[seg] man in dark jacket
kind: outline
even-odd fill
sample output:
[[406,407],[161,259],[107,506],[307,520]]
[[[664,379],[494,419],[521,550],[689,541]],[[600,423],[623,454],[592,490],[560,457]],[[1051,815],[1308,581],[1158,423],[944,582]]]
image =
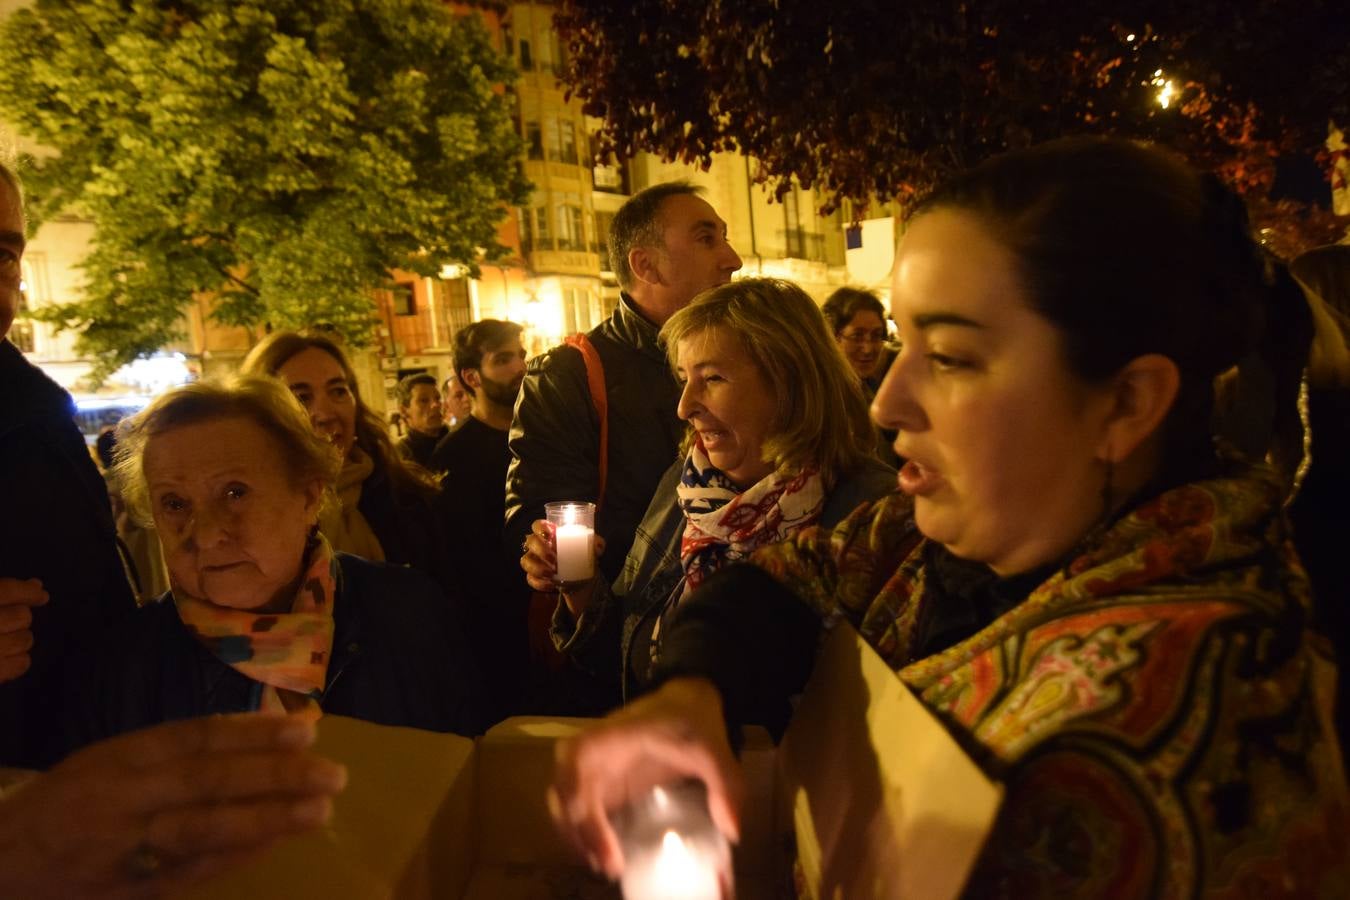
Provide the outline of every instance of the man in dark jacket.
[[20,302],[20,261],[24,247],[24,225],[18,181],[0,164],[0,510],[0,697],[0,764],[44,768],[57,760],[62,708],[73,671],[111,624],[134,610],[135,604],[116,546],[116,534],[106,489],[74,420],[74,405],[69,395],[29,362],[6,337]]
[[396,445],[400,454],[424,467],[430,467],[432,454],[438,442],[448,434],[449,430],[444,422],[443,409],[435,377],[424,372],[407,376],[400,381],[397,388],[401,417],[408,427],[408,432]]
[[[727,282],[742,262],[726,240],[726,224],[699,194],[700,189],[686,182],[656,184],[631,197],[616,213],[610,233],[611,266],[624,292],[613,316],[587,334],[603,365],[609,423],[606,491],[595,528],[606,544],[599,568],[612,581],[617,577],[637,526],[663,473],[675,459],[684,427],[675,413],[681,390],[656,339],[660,326],[701,291]],[[542,518],[547,500],[599,501],[599,419],[588,388],[585,365],[579,350],[560,346],[530,362],[517,404],[508,443],[513,457],[507,474],[505,542],[516,556],[533,520]]]
[[520,711],[528,660],[526,617],[529,596],[521,583],[515,554],[505,552],[501,541],[504,518],[504,485],[510,456],[507,441],[515,401],[524,377],[526,354],[521,342],[521,325],[507,321],[486,318],[456,331],[454,363],[457,379],[472,395],[472,411],[463,424],[440,441],[432,454],[430,468],[444,474],[439,502],[456,540],[447,548],[461,587],[474,648],[485,679],[491,722]]

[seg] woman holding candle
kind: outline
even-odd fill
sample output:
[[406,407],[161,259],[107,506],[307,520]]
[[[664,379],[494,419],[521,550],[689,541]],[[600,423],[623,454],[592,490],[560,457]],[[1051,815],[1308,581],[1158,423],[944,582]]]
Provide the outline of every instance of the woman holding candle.
[[[1247,356],[1274,348],[1308,313],[1299,289],[1249,239],[1243,207],[1224,187],[1161,151],[1119,141],[1079,138],[992,159],[938,191],[915,214],[896,255],[892,309],[904,345],[873,405],[878,424],[898,429],[902,494],[860,509],[834,531],[810,530],[718,575],[684,603],[665,640],[659,690],[562,749],[553,805],[561,825],[613,874],[624,862],[604,814],[640,787],[694,774],[708,782],[712,816],[734,836],[739,781],[725,729],[799,689],[809,667],[780,661],[810,658],[823,620],[848,619],[1006,787],[1005,803],[968,891],[974,896],[1257,896],[1346,896],[1350,888],[1345,838],[1350,812],[1339,747],[1328,725],[1330,668],[1307,629],[1308,587],[1281,512],[1286,487],[1272,472],[1216,449],[1209,429],[1214,377]],[[1297,383],[1280,387],[1280,404],[1296,402]]]
[[[564,586],[554,620],[554,642],[581,667],[622,684],[624,694],[645,684],[658,651],[664,622],[690,591],[723,565],[816,524],[834,525],[856,506],[894,491],[893,471],[871,456],[873,434],[860,386],[830,334],[819,308],[799,287],[775,279],[744,279],[706,291],[668,321],[660,333],[683,389],[677,414],[691,426],[685,455],[667,471],[641,523],[618,582],[612,587],[601,578]],[[532,587],[546,591],[559,579],[549,525],[536,521],[521,562]]]
[[133,515],[156,526],[173,587],[160,601],[140,608],[126,626],[107,635],[72,726],[75,745],[165,721],[218,713],[258,710],[316,717],[325,711],[381,723],[472,735],[480,729],[476,676],[466,640],[435,584],[416,570],[369,562],[334,550],[317,529],[323,507],[330,499],[339,461],[326,440],[312,429],[293,395],[273,379],[244,377],[225,385],[199,381],[161,395],[134,418],[119,445],[118,476]]

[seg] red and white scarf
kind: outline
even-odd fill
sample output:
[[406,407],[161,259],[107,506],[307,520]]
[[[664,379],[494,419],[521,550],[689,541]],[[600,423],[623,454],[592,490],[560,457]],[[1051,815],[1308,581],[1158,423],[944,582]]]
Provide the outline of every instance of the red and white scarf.
[[687,520],[681,543],[681,562],[685,576],[681,599],[697,587],[710,575],[728,563],[743,559],[760,547],[784,540],[818,521],[825,502],[825,487],[817,467],[806,467],[793,474],[774,472],[742,492],[727,475],[712,465],[700,442],[696,441],[688,454],[677,490],[678,503]]
[[171,590],[180,617],[188,628],[217,658],[264,686],[259,710],[301,714],[317,719],[322,715],[318,702],[324,690],[334,635],[333,607],[336,582],[336,561],[328,541],[320,535],[310,554],[308,565],[289,613],[261,613],[218,606],[205,599],[189,595],[175,582]]

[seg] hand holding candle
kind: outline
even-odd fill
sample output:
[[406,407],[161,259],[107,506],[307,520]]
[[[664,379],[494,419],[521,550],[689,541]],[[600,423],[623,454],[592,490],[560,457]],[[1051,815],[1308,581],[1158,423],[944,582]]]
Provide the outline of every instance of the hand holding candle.
[[624,900],[719,900],[730,895],[731,871],[729,845],[709,816],[706,789],[702,782],[690,780],[670,785],[654,787],[648,795],[632,803],[614,817],[614,826],[624,847],[625,862],[621,883]]
[[556,571],[555,580],[559,585],[587,581],[595,576],[595,541],[594,526],[595,504],[571,501],[556,501],[545,504],[546,518],[552,530],[556,557]]

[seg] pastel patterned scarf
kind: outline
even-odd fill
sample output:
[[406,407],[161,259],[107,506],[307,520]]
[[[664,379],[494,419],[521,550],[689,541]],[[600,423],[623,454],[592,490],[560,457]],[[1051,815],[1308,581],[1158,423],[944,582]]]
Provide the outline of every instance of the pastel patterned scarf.
[[678,503],[687,520],[681,543],[681,563],[686,577],[680,600],[696,588],[710,575],[728,563],[746,558],[757,548],[784,540],[818,521],[825,502],[825,488],[817,467],[807,467],[792,475],[774,472],[742,492],[725,473],[712,465],[700,441],[696,441],[688,454],[677,490]]
[[180,617],[191,633],[222,661],[263,686],[261,711],[295,713],[317,718],[322,714],[317,702],[324,690],[334,633],[333,606],[336,582],[336,560],[328,542],[320,535],[309,557],[309,562],[291,610],[286,613],[259,613],[222,607],[186,593],[178,584],[173,584],[173,597]]

